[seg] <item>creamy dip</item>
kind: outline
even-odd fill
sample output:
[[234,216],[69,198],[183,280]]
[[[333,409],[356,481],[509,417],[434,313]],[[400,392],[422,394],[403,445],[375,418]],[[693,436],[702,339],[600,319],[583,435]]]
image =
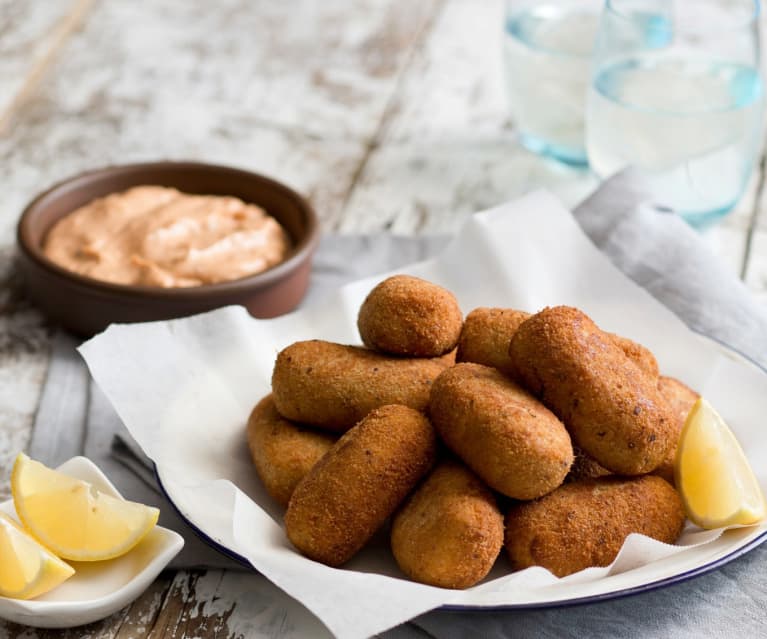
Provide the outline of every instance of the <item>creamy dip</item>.
[[198,195],[185,194],[175,189],[157,186],[139,186],[94,201],[65,216],[52,227],[44,241],[44,252],[48,258],[63,268],[85,276],[112,283],[164,287],[189,287],[230,280],[258,273],[284,260],[290,247],[288,235],[279,223],[259,207],[228,196]]

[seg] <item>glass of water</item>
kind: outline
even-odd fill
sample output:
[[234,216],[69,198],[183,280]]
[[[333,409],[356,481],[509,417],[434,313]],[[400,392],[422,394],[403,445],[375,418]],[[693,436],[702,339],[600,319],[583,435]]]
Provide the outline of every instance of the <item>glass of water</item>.
[[722,217],[737,203],[749,178],[761,142],[765,92],[760,70],[759,0],[699,0],[681,3],[669,0],[606,0],[595,45],[591,85],[587,101],[586,122],[586,142],[590,166],[602,179],[630,165],[639,169],[652,187],[657,203],[678,211],[692,226],[703,227]]
[[550,156],[570,164],[585,165],[587,160],[584,142],[584,107],[589,84],[592,48],[597,30],[602,2],[598,0],[507,0],[505,21],[504,48],[505,73],[509,106],[523,144],[534,152]]

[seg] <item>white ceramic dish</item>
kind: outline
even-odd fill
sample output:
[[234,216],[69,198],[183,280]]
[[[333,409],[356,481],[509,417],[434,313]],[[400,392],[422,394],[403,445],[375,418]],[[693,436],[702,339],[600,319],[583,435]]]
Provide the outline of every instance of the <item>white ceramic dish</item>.
[[[66,628],[90,623],[106,617],[135,600],[178,553],[184,545],[183,538],[177,533],[157,525],[136,547],[123,556],[103,562],[70,562],[76,571],[75,575],[55,589],[33,600],[24,601],[0,597],[0,617],[13,622],[30,626],[49,628]],[[85,457],[74,457],[59,467],[62,472],[89,482],[105,493],[122,498],[117,490],[95,464]],[[9,500],[0,505],[0,510],[16,518],[13,502]]]

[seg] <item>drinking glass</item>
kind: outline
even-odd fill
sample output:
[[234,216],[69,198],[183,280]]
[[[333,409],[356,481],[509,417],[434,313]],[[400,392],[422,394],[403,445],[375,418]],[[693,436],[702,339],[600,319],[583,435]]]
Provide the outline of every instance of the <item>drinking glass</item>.
[[528,2],[521,0],[507,0],[504,37],[504,61],[508,100],[511,112],[520,133],[520,140],[528,149],[570,164],[585,165],[587,161],[584,143],[584,111],[590,76],[591,55],[602,3],[598,0],[551,0]]
[[586,143],[590,167],[602,179],[629,165],[639,168],[652,188],[657,203],[675,210],[694,226],[704,227],[729,212],[741,196],[753,167],[761,140],[764,105],[764,87],[760,72],[759,0],[700,0],[685,2],[666,0],[606,0],[596,40],[586,115]]

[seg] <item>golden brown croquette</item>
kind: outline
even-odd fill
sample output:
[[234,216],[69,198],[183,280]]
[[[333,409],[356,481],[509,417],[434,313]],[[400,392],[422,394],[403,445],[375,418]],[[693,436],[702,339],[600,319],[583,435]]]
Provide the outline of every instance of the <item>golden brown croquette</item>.
[[446,445],[492,488],[507,496],[518,499],[531,499],[545,494],[561,484],[574,458],[570,438],[561,421],[534,397],[494,368],[471,363],[461,363],[444,371],[434,382],[428,411],[433,423]]
[[518,379],[565,423],[575,443],[604,467],[619,474],[636,475],[650,472],[661,463],[672,443],[674,432],[674,416],[666,401],[658,390],[655,381],[628,358],[623,351],[580,310],[562,306],[545,309],[525,321],[516,332],[510,344],[510,353]]
[[319,340],[293,343],[278,354],[272,377],[272,388],[275,405],[281,415],[291,420],[338,432],[344,432],[353,426],[375,408],[388,404],[401,404],[423,411],[427,406],[432,382],[445,367],[452,364],[452,352],[441,358],[403,358],[384,355],[362,347],[347,346]]
[[356,426],[343,435],[297,486],[291,498],[285,517],[286,532],[293,545],[307,557],[331,566],[338,566],[346,562],[362,547],[393,512],[433,465],[436,453],[436,436],[427,418],[416,410],[400,405],[388,405],[374,410]]
[[669,448],[665,458],[654,472],[674,485],[674,470],[675,460],[679,439],[688,414],[699,397],[699,394],[674,377],[661,376],[658,381],[658,388],[667,401],[675,416],[673,443]]
[[413,580],[440,587],[457,589],[470,587],[485,577],[492,567],[503,545],[504,533],[503,517],[492,493],[477,476],[457,460],[446,460],[438,465],[416,491],[408,499],[394,518],[391,533],[391,546],[395,559],[404,573]]
[[583,451],[579,446],[573,444],[574,460],[569,472],[565,480],[566,482],[577,481],[587,479],[594,479],[607,476],[613,473],[599,464],[596,460]]
[[270,394],[257,403],[251,413],[247,423],[247,443],[258,475],[270,496],[286,507],[296,485],[331,447],[337,438],[329,433],[317,431],[291,422],[279,415]]
[[[473,310],[466,316],[459,340],[456,362],[472,362],[495,367],[508,376],[514,377],[514,369],[509,353],[509,345],[513,336],[521,324],[532,315],[527,312],[513,309],[481,307]],[[638,366],[656,380],[659,376],[657,360],[649,349],[629,339],[616,334],[608,333],[609,338]]]
[[461,331],[456,358],[456,362],[472,362],[496,368],[506,375],[513,375],[513,370],[508,352],[511,339],[520,324],[531,315],[525,312],[512,309],[479,307],[473,310],[467,315]]
[[540,499],[513,506],[507,514],[505,546],[514,569],[518,570],[533,566],[542,566],[560,578],[592,566],[607,566],[614,560],[627,536],[632,533],[639,533],[670,544],[675,542],[681,533],[686,518],[681,499],[673,487],[661,478],[653,475],[634,478],[609,477],[566,484]]
[[609,337],[624,353],[628,359],[629,359],[654,380],[658,381],[659,373],[659,369],[657,361],[653,353],[646,347],[628,338],[612,333],[606,333]]
[[445,354],[455,348],[462,326],[462,313],[454,295],[442,287],[422,279],[407,275],[396,275],[386,279],[372,289],[359,309],[358,326],[363,343],[374,350],[390,354],[420,357],[433,357]]

